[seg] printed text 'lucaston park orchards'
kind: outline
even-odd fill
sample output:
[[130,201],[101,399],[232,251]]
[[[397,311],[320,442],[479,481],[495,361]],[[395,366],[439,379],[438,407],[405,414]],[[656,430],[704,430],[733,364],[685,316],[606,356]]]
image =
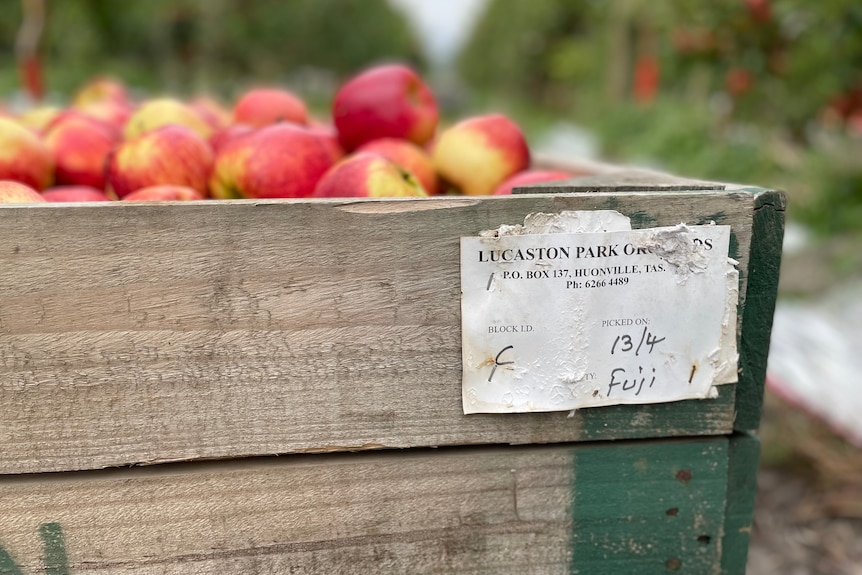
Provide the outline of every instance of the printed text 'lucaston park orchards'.
[[[536,263],[604,259],[628,256],[643,256],[651,253],[650,248],[632,243],[614,243],[599,245],[535,247],[477,250],[478,263],[491,263],[500,264],[526,262]],[[566,287],[574,289],[625,285],[629,282],[626,276],[634,274],[663,272],[667,269],[663,261],[652,264],[623,264],[583,267],[523,270],[507,270],[500,273],[500,279],[507,280],[566,279]],[[705,250],[712,250],[713,240],[708,238],[702,240],[695,237],[694,242]]]

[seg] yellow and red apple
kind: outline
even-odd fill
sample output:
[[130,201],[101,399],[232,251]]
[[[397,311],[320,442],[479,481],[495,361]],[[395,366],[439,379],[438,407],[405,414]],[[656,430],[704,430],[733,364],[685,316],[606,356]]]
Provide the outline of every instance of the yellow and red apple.
[[142,188],[131,193],[122,198],[123,201],[187,201],[202,200],[206,199],[201,193],[196,190],[186,186],[168,185],[161,185]]
[[337,132],[333,126],[316,122],[312,122],[306,129],[311,133],[317,136],[329,152],[333,162],[336,162],[344,158],[346,154],[339,142]]
[[379,154],[368,152],[357,152],[347,157],[332,167],[317,184],[313,197],[323,198],[328,197],[414,197],[427,195],[418,181],[411,173]]
[[37,134],[12,119],[0,117],[0,180],[14,180],[37,190],[44,189],[52,183],[54,172],[54,160],[50,150],[40,139]]
[[507,195],[511,194],[513,189],[517,187],[526,186],[534,184],[571,179],[575,175],[570,173],[557,170],[526,169],[506,179],[493,191],[492,195]]
[[46,201],[38,191],[29,186],[16,181],[8,180],[0,180],[0,203],[42,203]]
[[489,195],[507,178],[530,167],[530,151],[522,131],[518,125],[509,118],[499,113],[466,118],[441,131],[433,147],[432,157],[438,174],[442,179],[465,195]]
[[409,140],[421,146],[433,137],[439,120],[439,112],[437,102],[430,88],[414,70],[402,64],[383,64],[366,69],[351,77],[337,90],[333,103],[332,113],[334,124],[338,132],[339,140],[345,151],[350,152],[369,141],[380,138],[399,138]]
[[287,123],[278,123],[261,128],[227,143],[218,153],[210,184],[213,196],[217,198],[294,198],[310,196],[320,179],[333,163],[332,154],[320,137],[301,127]]
[[363,144],[355,152],[370,152],[380,154],[394,163],[413,174],[427,194],[432,195],[438,194],[440,190],[439,180],[430,155],[422,148],[408,140],[393,138],[382,138]]
[[114,146],[120,141],[120,134],[113,126],[75,111],[66,111],[51,123],[43,136],[43,140],[53,154],[55,161],[55,183],[59,185],[78,185],[89,186],[99,189],[106,189],[106,175],[105,171],[106,161]]
[[248,124],[239,123],[232,124],[214,132],[209,139],[210,144],[216,154],[230,142],[236,139],[246,136],[256,130]]
[[90,186],[77,185],[71,186],[55,186],[42,191],[41,194],[44,199],[49,202],[96,202],[113,201],[102,190],[94,188]]
[[189,102],[190,107],[216,132],[228,126],[232,123],[232,115],[215,97],[207,95],[198,95]]
[[120,143],[109,156],[107,174],[109,187],[121,199],[136,190],[146,187],[160,185],[174,185],[187,186],[197,191],[205,197],[208,193],[208,182],[214,165],[214,154],[208,142],[186,127],[175,125],[166,125]]
[[123,134],[125,139],[130,139],[166,125],[178,125],[183,126],[195,132],[204,139],[209,138],[215,130],[189,105],[175,98],[164,97],[162,98],[155,98],[142,103],[130,116],[124,127]]
[[61,114],[62,109],[54,106],[39,106],[26,111],[17,118],[18,122],[28,128],[40,134],[57,116]]
[[78,88],[74,94],[72,100],[72,105],[76,107],[90,104],[94,102],[103,102],[108,101],[130,106],[131,100],[128,90],[123,82],[116,78],[105,75],[101,75],[92,78]]
[[104,100],[102,101],[93,101],[71,107],[77,112],[104,122],[110,125],[122,134],[123,130],[135,110],[131,105],[111,100]]

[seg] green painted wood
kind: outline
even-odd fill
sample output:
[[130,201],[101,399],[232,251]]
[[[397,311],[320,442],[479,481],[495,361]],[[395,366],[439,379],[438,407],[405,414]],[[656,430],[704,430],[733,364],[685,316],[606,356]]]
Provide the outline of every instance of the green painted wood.
[[[62,528],[58,522],[42,523],[37,530],[43,546],[43,563],[44,569],[40,571],[48,575],[69,575],[68,560],[65,545],[65,540]],[[0,575],[25,575],[20,566],[2,545],[0,540]]]
[[722,540],[721,573],[725,575],[742,575],[745,571],[751,533],[757,484],[756,480],[760,453],[760,441],[755,435],[739,433],[731,437],[729,444],[729,462],[727,496],[727,504],[725,515],[724,533]]
[[721,534],[723,529],[728,466],[728,441],[724,437],[689,441],[639,442],[606,445],[600,448],[582,448],[574,452],[574,483],[572,487],[572,551],[571,574],[604,574],[687,573],[701,575],[718,572],[721,558]]
[[742,311],[739,367],[740,371],[739,382],[737,386],[734,428],[741,431],[757,430],[760,423],[770,339],[777,294],[783,240],[786,199],[785,193],[765,190],[757,194],[755,198],[746,295]]
[[727,421],[728,412],[721,409],[735,402],[735,385],[718,386],[718,398],[706,400],[690,400],[644,405],[620,405],[578,410],[570,419],[565,413],[558,416],[567,420],[575,419],[582,432],[581,440],[587,441],[608,439],[609,435],[608,430],[602,427],[602,421],[625,421],[625,425],[613,430],[613,439],[636,439],[648,437],[647,432],[651,429],[661,429],[663,436],[670,437],[687,436],[686,430],[696,429],[692,435],[723,435],[719,431]]
[[0,545],[0,575],[24,575],[20,568],[6,550]]

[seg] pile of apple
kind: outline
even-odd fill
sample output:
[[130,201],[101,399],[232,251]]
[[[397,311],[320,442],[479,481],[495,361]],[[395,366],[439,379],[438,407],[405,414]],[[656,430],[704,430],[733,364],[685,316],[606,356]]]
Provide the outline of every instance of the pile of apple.
[[572,173],[531,169],[530,150],[520,127],[501,113],[467,117],[445,127],[440,125],[437,101],[426,83],[413,69],[401,64],[381,64],[360,71],[340,86],[333,99],[331,123],[312,118],[304,101],[285,88],[250,87],[229,107],[206,97],[188,100],[158,96],[135,103],[122,83],[112,78],[95,78],[80,88],[66,108],[37,108],[16,117],[0,117],[0,202],[163,200],[421,196],[441,194],[485,195],[510,193],[514,186],[570,178]]

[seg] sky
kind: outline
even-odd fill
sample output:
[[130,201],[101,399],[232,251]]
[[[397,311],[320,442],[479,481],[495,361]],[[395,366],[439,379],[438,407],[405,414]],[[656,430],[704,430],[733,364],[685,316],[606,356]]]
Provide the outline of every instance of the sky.
[[452,60],[469,36],[471,30],[488,0],[389,0],[393,5],[404,11],[417,33],[430,61],[438,65],[444,65]]

